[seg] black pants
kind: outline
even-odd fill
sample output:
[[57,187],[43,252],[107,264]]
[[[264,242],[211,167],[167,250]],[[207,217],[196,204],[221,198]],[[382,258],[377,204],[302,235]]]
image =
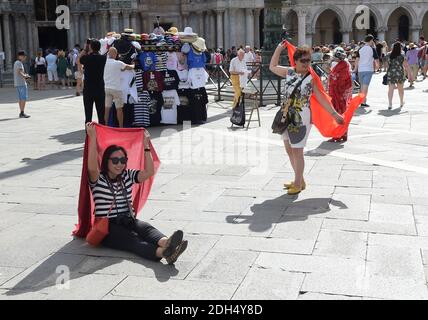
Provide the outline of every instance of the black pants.
[[165,235],[148,223],[139,220],[135,220],[135,223],[129,227],[119,224],[115,218],[109,220],[109,233],[102,242],[103,246],[113,249],[131,252],[143,258],[156,261],[160,261],[162,259],[156,256],[156,251],[159,246],[158,245],[159,240],[165,237]]
[[85,124],[89,122],[92,122],[93,104],[95,103],[99,123],[104,125],[105,123],[105,92],[103,91],[91,92],[85,92],[84,90],[83,94],[83,98],[85,111]]

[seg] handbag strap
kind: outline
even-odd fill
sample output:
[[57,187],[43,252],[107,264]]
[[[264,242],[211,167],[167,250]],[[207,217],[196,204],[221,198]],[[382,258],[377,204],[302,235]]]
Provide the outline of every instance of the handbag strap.
[[[116,203],[116,194],[114,190],[113,186],[108,177],[106,177],[107,183],[112,194],[113,198],[112,204],[111,205],[107,214],[107,217],[108,219],[112,211],[114,206]],[[117,206],[116,205],[116,210],[117,214],[119,214]]]
[[122,193],[127,203],[130,214],[133,218],[135,218],[135,214],[132,206],[128,198],[128,192],[124,183],[122,179],[120,179],[121,184],[122,188]]

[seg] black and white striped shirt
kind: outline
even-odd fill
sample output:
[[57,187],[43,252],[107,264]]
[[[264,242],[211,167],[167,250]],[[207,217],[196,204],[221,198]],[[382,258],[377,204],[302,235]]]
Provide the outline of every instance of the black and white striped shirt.
[[[122,183],[118,181],[110,182],[116,197],[116,202],[111,211],[109,217],[113,218],[119,215],[128,214],[129,210],[128,201],[132,207],[132,187],[134,183],[138,183],[138,178],[139,170],[125,170],[122,174]],[[89,182],[95,204],[95,215],[98,217],[106,217],[111,206],[114,200],[114,197],[109,186],[108,178],[104,174],[100,174],[98,179],[95,183]],[[123,184],[127,191],[127,200],[125,199],[123,189]]]

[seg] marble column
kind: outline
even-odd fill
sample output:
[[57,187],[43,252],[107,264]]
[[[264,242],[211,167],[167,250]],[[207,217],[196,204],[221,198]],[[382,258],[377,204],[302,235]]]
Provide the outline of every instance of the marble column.
[[69,48],[73,48],[76,43],[74,33],[74,23],[73,18],[74,17],[70,16],[70,27],[67,31],[67,35],[68,45]]
[[207,45],[207,48],[211,48],[213,49],[216,45],[216,39],[218,35],[217,36],[216,27],[216,19],[215,14],[212,10],[210,16],[209,22],[210,20],[210,42],[208,47]]
[[230,28],[230,47],[236,46],[234,47],[238,48],[239,44],[237,42],[237,29],[235,26],[236,18],[238,10],[237,8],[230,8],[229,11],[229,18],[230,24],[229,22]]
[[146,12],[140,12],[141,21],[142,31],[141,33],[148,33],[148,34],[152,32],[153,28],[150,24],[149,16],[148,15]]
[[104,37],[109,30],[108,29],[108,15],[106,11],[103,11],[101,14],[101,37]]
[[[0,22],[0,48],[0,52],[4,52],[3,41],[2,35],[2,31],[3,27],[1,23]],[[1,60],[0,58],[0,70],[3,71],[4,71],[4,60]],[[0,21],[1,22],[1,18],[2,16],[0,13]]]
[[224,29],[223,18],[224,10],[216,10],[217,24],[217,48],[221,48],[222,46],[224,49],[224,38],[223,33],[224,35]]
[[119,16],[118,12],[111,12],[110,15],[111,31],[113,31],[119,33],[122,31],[120,30],[119,29]]
[[296,11],[298,18],[298,45],[301,46],[305,44],[306,40],[306,19],[307,11],[303,8],[297,8]]
[[386,33],[385,30],[380,29],[379,31],[378,29],[377,37],[379,40],[380,41],[385,41],[385,37]]
[[12,68],[12,58],[11,41],[10,34],[11,36],[9,24],[10,22],[9,14],[7,13],[3,15],[3,22],[4,42],[5,59],[6,67],[6,71],[10,71]]
[[[127,28],[131,28],[130,21],[130,12],[128,11],[123,11],[122,16],[123,14],[123,29]],[[133,31],[136,32],[136,30]],[[120,31],[122,31],[121,29]]]
[[209,11],[207,11],[205,17],[205,24],[204,28],[205,32],[205,38],[207,47],[209,47],[211,40],[212,35],[211,33],[212,31],[210,25],[211,16],[211,12]]
[[90,21],[90,14],[86,14],[84,15],[85,25],[85,39],[96,36],[91,32]]
[[254,47],[256,47],[260,49],[261,46],[260,41],[260,19],[261,9],[254,9],[253,14],[254,12]]
[[80,14],[76,13],[72,15],[73,17],[73,26],[72,24],[74,31],[74,40],[75,44],[80,44],[82,47],[83,43],[81,43],[80,34],[80,26],[79,15]]
[[138,34],[142,33],[140,29],[137,24],[137,18],[135,13],[132,13],[131,16],[131,26],[133,30],[134,28],[134,32]]
[[312,47],[313,43],[313,33],[307,33],[306,35],[306,39],[305,44],[310,47]]
[[248,9],[245,9],[246,30],[246,34],[245,38],[246,40],[246,44],[244,45],[248,45],[252,47],[253,49],[254,45],[254,18],[253,9],[246,8]]

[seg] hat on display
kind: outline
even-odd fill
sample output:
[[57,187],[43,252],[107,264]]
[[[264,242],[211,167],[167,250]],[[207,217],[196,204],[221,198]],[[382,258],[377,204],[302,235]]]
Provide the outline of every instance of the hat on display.
[[155,33],[151,33],[149,36],[149,40],[153,41],[157,41],[157,35]]
[[196,41],[192,43],[193,48],[200,53],[201,52],[203,52],[207,50],[206,43],[205,44],[205,39],[198,37]]
[[146,33],[144,33],[140,35],[142,41],[150,40],[149,39],[149,35]]
[[417,48],[416,47],[416,45],[414,43],[410,43],[409,45],[409,49]]
[[157,35],[164,35],[165,33],[165,29],[164,31],[163,27],[159,26],[157,27],[153,30],[153,34],[154,33]]
[[134,30],[130,28],[125,28],[123,33],[128,34],[133,34],[134,32]]
[[192,28],[190,27],[186,27],[184,30],[184,32],[179,32],[178,35],[181,41],[183,42],[192,43],[197,40],[198,35],[195,33],[194,33]]
[[172,27],[164,34],[171,35],[177,35],[178,33],[178,29],[176,27]]

